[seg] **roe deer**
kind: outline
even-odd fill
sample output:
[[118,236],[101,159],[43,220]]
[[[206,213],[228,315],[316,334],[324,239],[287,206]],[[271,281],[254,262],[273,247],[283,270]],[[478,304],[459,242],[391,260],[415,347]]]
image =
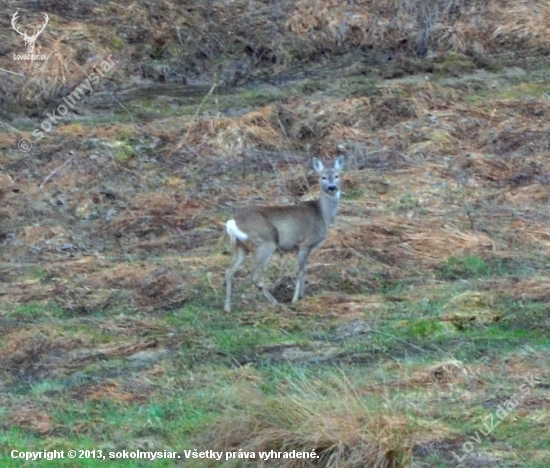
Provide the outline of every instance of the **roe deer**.
[[313,158],[313,167],[319,175],[319,179],[321,191],[319,199],[288,206],[254,206],[241,209],[234,218],[227,221],[226,228],[235,251],[233,261],[226,273],[226,289],[225,312],[230,312],[232,280],[248,252],[254,252],[254,263],[252,275],[252,282],[274,306],[277,302],[261,280],[264,270],[276,249],[283,253],[298,250],[298,272],[292,304],[296,302],[304,294],[305,271],[308,258],[313,248],[319,245],[327,236],[329,227],[337,213],[340,196],[340,173],[344,165],[344,156],[339,156],[332,167],[326,168],[318,158]]

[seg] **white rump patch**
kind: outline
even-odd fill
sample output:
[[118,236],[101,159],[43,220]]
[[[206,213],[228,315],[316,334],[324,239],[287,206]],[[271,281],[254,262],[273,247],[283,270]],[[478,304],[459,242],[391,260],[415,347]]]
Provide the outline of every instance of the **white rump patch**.
[[239,229],[234,219],[232,219],[227,221],[226,226],[227,233],[231,236],[235,237],[241,241],[245,241],[248,239],[248,235],[244,232]]

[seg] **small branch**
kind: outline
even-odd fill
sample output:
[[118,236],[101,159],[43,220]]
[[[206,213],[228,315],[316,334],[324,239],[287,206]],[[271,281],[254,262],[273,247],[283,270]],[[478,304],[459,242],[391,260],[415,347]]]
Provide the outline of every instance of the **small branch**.
[[214,83],[199,105],[196,112],[193,117],[192,121],[195,122],[204,104],[213,92],[217,86],[217,83]]
[[181,36],[179,26],[176,25],[176,30],[178,39],[182,48],[185,48],[185,46]]
[[0,124],[4,125],[5,127],[15,131],[18,132],[19,132],[21,131],[8,124],[2,121],[0,121]]
[[16,75],[21,77],[25,77],[24,74],[22,74],[8,70],[1,68],[0,67],[0,71],[11,74]]
[[41,190],[49,180],[52,177],[61,169],[66,165],[73,159],[71,158],[70,158],[66,161],[60,166],[54,170],[47,176],[39,187]]
[[469,220],[471,228],[472,231],[476,231],[475,224],[474,220],[471,213],[469,209],[467,207],[466,212],[467,216]]
[[133,123],[134,122],[135,122],[134,116],[132,114],[127,108],[114,94],[115,93],[111,93],[111,96],[116,103],[119,104],[120,107],[126,111],[131,118]]
[[182,141],[186,141],[188,137],[191,130],[192,125],[197,119],[201,111],[202,107],[204,104],[214,91],[217,86],[217,83],[214,83],[199,105],[194,115],[189,124],[189,126],[184,137]]

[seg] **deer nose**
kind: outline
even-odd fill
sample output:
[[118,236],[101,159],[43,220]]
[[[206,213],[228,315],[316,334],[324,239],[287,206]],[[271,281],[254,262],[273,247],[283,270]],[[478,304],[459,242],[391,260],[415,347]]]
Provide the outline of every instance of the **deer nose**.
[[332,192],[336,191],[337,189],[336,185],[330,185],[327,187],[327,191]]

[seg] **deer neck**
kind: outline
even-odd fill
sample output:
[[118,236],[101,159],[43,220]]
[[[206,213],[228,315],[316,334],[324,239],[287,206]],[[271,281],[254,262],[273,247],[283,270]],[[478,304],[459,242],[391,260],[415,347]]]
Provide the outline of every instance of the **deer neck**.
[[333,221],[336,216],[338,210],[340,197],[340,189],[333,195],[329,195],[325,193],[321,193],[319,201],[319,205],[321,212],[323,218],[327,227],[331,225]]

